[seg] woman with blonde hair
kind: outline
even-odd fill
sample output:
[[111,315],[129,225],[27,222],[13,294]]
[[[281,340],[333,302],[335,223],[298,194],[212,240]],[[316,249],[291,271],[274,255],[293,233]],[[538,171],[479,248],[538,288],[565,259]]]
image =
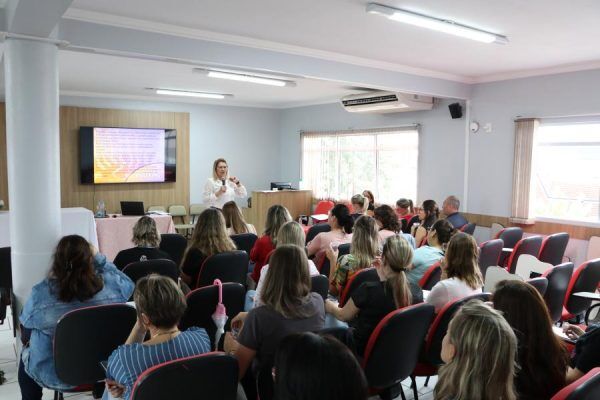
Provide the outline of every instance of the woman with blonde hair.
[[478,264],[478,248],[475,239],[470,235],[461,232],[456,234],[450,240],[446,252],[445,257],[442,261],[442,273],[441,280],[432,289],[426,301],[435,306],[437,312],[447,303],[452,300],[462,298],[473,294],[480,293],[483,285],[483,281]]
[[208,179],[205,185],[203,193],[203,203],[208,207],[215,207],[221,209],[225,203],[232,201],[236,198],[242,198],[247,196],[247,191],[238,178],[234,176],[229,176],[229,173],[227,161],[223,158],[217,158],[213,164],[212,177]]
[[292,218],[289,212],[284,206],[278,205],[273,205],[268,209],[264,233],[255,243],[250,253],[250,260],[255,263],[251,276],[255,283],[259,281],[261,269],[268,261],[268,257],[275,248],[277,243],[277,236],[280,229],[284,224],[292,220]]
[[181,276],[185,283],[189,285],[191,289],[195,288],[200,270],[203,263],[208,257],[219,253],[236,250],[236,246],[227,233],[225,225],[225,220],[221,211],[215,208],[210,208],[203,211],[199,216],[194,229],[191,241],[184,254],[182,262],[182,272]]
[[114,263],[120,271],[130,263],[152,259],[171,259],[168,254],[158,248],[160,243],[160,234],[157,229],[154,219],[148,216],[142,216],[136,223],[133,228],[133,234],[132,241],[136,247],[130,248],[125,250],[121,250],[114,259]]
[[234,201],[229,201],[223,205],[222,209],[226,224],[228,235],[249,233],[256,234],[256,230],[254,225],[246,223],[244,219],[241,211],[237,205]]
[[356,320],[353,325],[353,336],[358,354],[362,355],[371,334],[379,322],[389,313],[399,308],[418,303],[423,301],[422,291],[418,286],[408,282],[405,273],[410,267],[413,255],[412,247],[405,239],[399,236],[391,236],[385,241],[381,258],[374,263],[379,277],[379,282],[365,282],[355,290],[343,308],[339,308],[336,304],[329,300],[325,304],[327,312],[332,314],[338,319],[344,321]]
[[442,344],[441,358],[446,363],[439,368],[438,381],[434,390],[434,400],[517,400],[513,385],[513,378],[515,371],[515,360],[517,349],[517,340],[510,326],[500,313],[478,300],[473,300],[462,306],[450,323]]
[[339,250],[330,245],[326,252],[328,258],[332,267],[330,270],[330,293],[336,295],[340,293],[350,277],[357,272],[372,265],[379,252],[379,239],[377,226],[374,218],[367,216],[362,216],[355,221],[351,245],[351,250],[350,254],[344,255],[338,259]]
[[360,216],[367,214],[369,204],[369,200],[362,194],[357,194],[351,197],[351,203],[353,210],[351,215],[355,222]]

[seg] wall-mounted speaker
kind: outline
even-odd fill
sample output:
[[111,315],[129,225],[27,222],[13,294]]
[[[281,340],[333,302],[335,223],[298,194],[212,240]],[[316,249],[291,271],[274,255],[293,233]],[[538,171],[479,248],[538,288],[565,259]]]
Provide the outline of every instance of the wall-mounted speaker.
[[453,103],[448,106],[449,108],[450,114],[452,119],[455,119],[462,118],[463,114],[462,109],[462,107],[460,103]]

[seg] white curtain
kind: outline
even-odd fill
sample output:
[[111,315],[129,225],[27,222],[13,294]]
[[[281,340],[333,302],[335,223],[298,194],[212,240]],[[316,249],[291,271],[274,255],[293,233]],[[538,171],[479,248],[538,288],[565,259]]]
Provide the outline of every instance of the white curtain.
[[531,178],[534,137],[535,133],[539,126],[539,119],[521,119],[515,121],[515,145],[514,150],[512,208],[510,222],[521,224],[532,224],[536,222],[530,215],[531,191]]

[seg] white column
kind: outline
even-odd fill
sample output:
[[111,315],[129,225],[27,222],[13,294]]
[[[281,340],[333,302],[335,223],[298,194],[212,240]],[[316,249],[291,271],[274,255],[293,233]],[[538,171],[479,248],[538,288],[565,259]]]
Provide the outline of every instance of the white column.
[[14,291],[18,302],[17,307],[19,311],[30,293],[32,287],[47,275],[53,250],[61,234],[60,203],[59,122],[57,44],[42,41],[8,38],[5,43],[4,59],[5,73],[8,182],[10,205],[10,233],[12,253],[12,271]]

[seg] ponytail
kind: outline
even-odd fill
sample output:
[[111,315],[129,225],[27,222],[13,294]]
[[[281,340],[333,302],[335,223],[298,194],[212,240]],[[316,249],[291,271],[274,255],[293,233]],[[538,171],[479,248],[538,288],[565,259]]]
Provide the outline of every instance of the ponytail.
[[346,234],[351,234],[353,229],[354,221],[351,215],[347,206],[343,204],[337,204],[331,209],[331,214],[336,217],[338,223],[343,229]]
[[406,307],[412,303],[412,296],[405,272],[412,261],[413,253],[411,246],[403,237],[396,235],[388,238],[385,242],[383,247],[382,258],[385,264],[389,267],[392,272],[392,276],[388,280],[392,286],[395,304],[397,308]]
[[435,231],[436,236],[437,240],[442,247],[445,252],[447,245],[452,237],[456,232],[456,231],[450,222],[446,219],[439,219],[432,225],[431,229]]
[[414,205],[412,200],[410,199],[408,199],[409,205],[409,210],[412,215],[414,215]]

